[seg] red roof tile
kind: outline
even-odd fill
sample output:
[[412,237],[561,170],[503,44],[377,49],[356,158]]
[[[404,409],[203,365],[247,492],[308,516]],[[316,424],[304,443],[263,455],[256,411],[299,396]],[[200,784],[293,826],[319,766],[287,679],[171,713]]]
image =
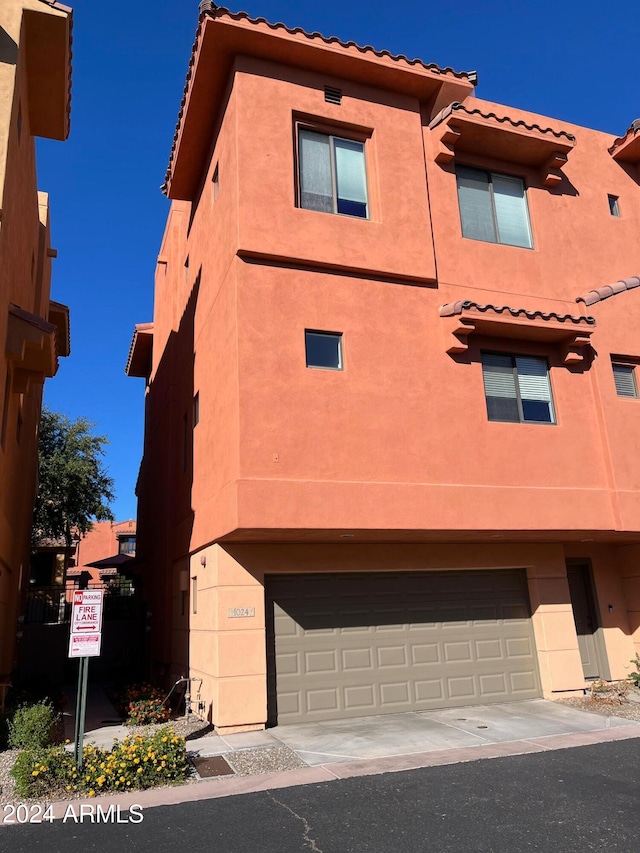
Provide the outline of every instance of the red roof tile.
[[549,134],[559,139],[563,138],[570,142],[575,143],[575,136],[565,131],[561,130],[557,131],[550,127],[543,128],[542,126],[536,123],[529,124],[522,120],[514,120],[507,116],[498,116],[495,112],[484,113],[478,108],[471,109],[460,103],[454,102],[441,111],[429,124],[429,128],[434,128],[438,125],[454,112],[459,111],[463,112],[471,116],[476,115],[483,119],[494,120],[499,123],[505,123],[515,128],[521,127],[530,131],[537,131],[543,134]]
[[302,35],[312,42],[321,42],[326,45],[337,45],[347,51],[356,51],[362,54],[372,54],[378,57],[390,59],[395,62],[417,66],[433,73],[465,80],[474,86],[477,85],[477,71],[459,72],[449,67],[443,68],[434,63],[427,63],[419,59],[409,59],[405,54],[393,54],[386,50],[378,50],[369,45],[362,46],[353,41],[345,42],[334,36],[328,37],[318,32],[311,33],[299,27],[291,28],[282,23],[272,23],[263,18],[251,18],[248,13],[242,11],[235,13],[225,7],[217,6],[210,0],[202,0],[199,5],[200,13],[198,25],[192,50],[176,127],[164,182],[161,188],[165,193],[172,176],[173,165],[188,98],[192,83],[195,63],[202,38],[206,19],[226,18],[235,21],[245,21],[256,27],[266,27],[274,31],[280,31],[293,35]]
[[577,325],[595,325],[596,321],[593,317],[583,316],[576,316],[568,314],[559,314],[555,312],[532,311],[522,308],[512,308],[508,306],[495,306],[491,304],[482,305],[472,301],[459,300],[455,302],[443,305],[439,310],[440,317],[459,315],[468,310],[474,310],[483,313],[508,314],[514,317],[521,317],[531,320],[537,319]]
[[620,280],[612,284],[606,285],[590,291],[586,294],[576,298],[575,302],[584,302],[586,306],[589,306],[613,296],[628,290],[634,289],[640,286],[640,276],[634,276],[629,278]]

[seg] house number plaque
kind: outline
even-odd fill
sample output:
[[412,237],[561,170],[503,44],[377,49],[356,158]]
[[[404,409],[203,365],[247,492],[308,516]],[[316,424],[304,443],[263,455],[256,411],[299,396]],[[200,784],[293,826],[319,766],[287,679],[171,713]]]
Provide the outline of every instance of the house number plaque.
[[255,607],[247,607],[243,608],[239,607],[234,608],[228,608],[228,618],[238,618],[255,617]]

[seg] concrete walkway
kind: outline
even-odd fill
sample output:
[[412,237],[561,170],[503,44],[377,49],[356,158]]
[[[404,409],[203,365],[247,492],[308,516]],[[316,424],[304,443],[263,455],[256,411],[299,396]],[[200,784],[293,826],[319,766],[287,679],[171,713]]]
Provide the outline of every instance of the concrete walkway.
[[[308,766],[299,769],[251,776],[224,776],[179,786],[100,798],[126,808],[134,803],[149,807],[327,781],[343,778],[537,752],[640,737],[640,723],[620,717],[606,717],[544,700],[532,700],[518,703],[391,715],[278,727],[263,731],[220,736],[215,734],[187,741],[187,751],[194,756],[227,755],[249,749],[289,746]],[[117,714],[99,687],[91,685],[88,703],[85,743],[94,743],[109,749],[114,738],[123,739],[131,731],[117,722]],[[65,716],[68,737],[73,738],[75,704],[70,690],[68,712]],[[54,804],[54,815],[64,816],[66,803]]]

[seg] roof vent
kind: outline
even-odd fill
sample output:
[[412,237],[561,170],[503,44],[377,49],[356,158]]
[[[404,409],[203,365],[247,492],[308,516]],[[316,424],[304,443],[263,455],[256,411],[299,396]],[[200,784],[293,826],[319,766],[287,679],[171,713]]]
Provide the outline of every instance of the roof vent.
[[342,90],[337,88],[326,86],[324,88],[325,98],[325,102],[334,104],[341,105],[342,94]]

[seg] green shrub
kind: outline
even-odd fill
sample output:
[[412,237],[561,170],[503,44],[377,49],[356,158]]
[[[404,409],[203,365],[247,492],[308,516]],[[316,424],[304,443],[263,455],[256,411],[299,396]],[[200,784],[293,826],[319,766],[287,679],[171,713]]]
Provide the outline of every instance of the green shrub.
[[635,658],[630,662],[636,666],[636,672],[630,673],[629,678],[633,684],[636,688],[640,688],[640,656],[636,653]]
[[35,749],[49,746],[53,741],[54,731],[58,723],[59,716],[48,702],[44,701],[29,705],[22,705],[17,708],[12,718],[8,723],[9,734],[8,739],[9,746],[18,749]]
[[16,793],[20,797],[44,798],[51,793],[66,790],[77,790],[77,774],[73,754],[65,750],[62,745],[31,749],[21,752],[18,756],[10,773],[16,784]]
[[128,737],[122,742],[115,742],[111,750],[105,750],[92,746],[85,746],[83,752],[83,769],[77,772],[72,754],[60,746],[47,749],[25,751],[19,755],[11,773],[16,782],[17,794],[22,797],[42,797],[53,791],[66,792],[86,792],[90,797],[102,792],[141,789],[183,781],[189,772],[184,739],[175,735],[172,727],[165,727],[151,735]]

